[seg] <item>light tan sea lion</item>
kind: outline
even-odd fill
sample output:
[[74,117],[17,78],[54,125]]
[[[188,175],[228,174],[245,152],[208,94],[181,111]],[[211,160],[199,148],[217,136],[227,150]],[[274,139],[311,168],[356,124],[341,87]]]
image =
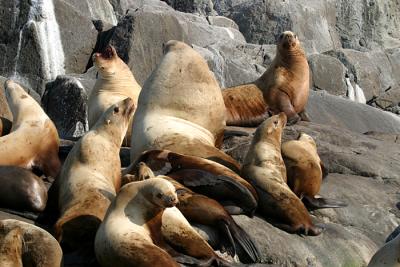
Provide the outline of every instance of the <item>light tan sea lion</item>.
[[57,130],[50,118],[46,114],[38,103],[16,83],[8,79],[5,83],[5,91],[8,103],[13,115],[13,120],[11,132],[7,135],[0,137],[0,165],[6,165],[17,166],[32,169],[33,167],[38,168],[43,171],[46,176],[56,177],[59,172],[61,165],[60,161],[58,157],[59,141]]
[[134,116],[132,141],[131,146],[131,161],[135,162],[142,152],[152,149],[167,149],[178,153],[210,159],[218,162],[236,171],[240,169],[239,163],[217,148],[222,144],[225,125],[225,108],[220,88],[215,78],[204,59],[193,49],[188,45],[182,42],[171,40],[164,45],[164,56],[157,67],[146,81],[139,97],[138,106]]
[[0,221],[0,266],[8,267],[21,266],[50,267],[59,267],[63,266],[63,253],[57,241],[46,231],[34,225],[21,221],[10,219]]
[[83,136],[74,146],[64,163],[58,182],[59,197],[58,201],[60,213],[60,217],[55,226],[56,237],[59,241],[63,241],[72,248],[78,247],[83,244],[93,242],[97,229],[104,217],[110,203],[114,198],[120,187],[121,179],[119,150],[127,129],[130,118],[134,110],[134,101],[128,98],[113,105],[107,110],[90,131]]
[[[143,181],[130,183],[122,187],[120,192],[112,203],[96,235],[95,244],[96,257],[103,267],[112,266],[139,266],[143,267],[152,266],[179,266],[174,259],[187,263],[196,264],[196,259],[211,260],[218,259],[213,250],[190,225],[179,211],[174,207],[178,201],[174,186],[170,182],[158,177]],[[176,248],[186,255],[177,252]]]
[[264,216],[277,220],[277,226],[291,233],[296,233],[314,235],[320,234],[321,230],[315,226],[313,224],[307,210],[301,201],[291,190],[287,184],[286,169],[281,154],[281,135],[286,123],[286,116],[283,112],[278,115],[274,115],[261,124],[257,129],[248,152],[245,158],[242,170],[242,176],[248,179],[257,191],[259,198],[259,209]]
[[266,118],[268,110],[273,114],[277,114],[284,111],[288,118],[288,124],[296,123],[301,117],[297,114],[303,112],[308,100],[309,92],[309,68],[306,56],[296,35],[289,31],[284,31],[278,39],[276,55],[272,63],[262,76],[254,82],[229,88],[223,90],[224,101],[227,109],[227,125],[246,126],[256,126]]
[[400,235],[396,235],[398,236],[396,237],[382,246],[373,256],[370,261],[368,265],[368,267],[400,267]]
[[[112,105],[128,97],[133,100],[136,108],[141,88],[135,79],[130,69],[117,54],[116,49],[112,46],[108,46],[103,53],[95,53],[93,56],[94,65],[98,71],[98,78],[89,97],[88,106],[88,116],[89,128],[92,128],[105,111]],[[132,117],[123,144],[126,146],[130,146],[130,141],[132,126],[131,127]]]
[[328,175],[328,173],[323,164],[318,154],[316,144],[313,138],[305,133],[301,133],[298,140],[291,140],[283,143],[281,149],[287,172],[287,182],[289,186],[296,195],[305,202],[306,206],[315,209],[320,208],[336,208],[346,206],[346,204],[335,200],[331,200],[320,197],[316,197],[320,190],[323,178]]
[[24,168],[12,166],[0,166],[0,207],[10,209],[14,209],[22,211],[29,211],[40,212],[45,209],[47,200],[47,189],[42,179],[34,174],[30,171]]
[[[213,226],[219,229],[220,232],[223,233],[223,242],[224,250],[226,251],[232,256],[236,255],[236,246],[240,246],[246,254],[242,257],[238,256],[242,262],[251,263],[255,263],[260,261],[260,256],[259,251],[249,235],[240,227],[218,202],[201,194],[197,194],[174,179],[163,175],[156,176],[165,179],[174,185],[179,201],[176,206],[189,222]],[[145,163],[141,162],[136,176],[138,180],[146,180],[155,177],[153,172]]]

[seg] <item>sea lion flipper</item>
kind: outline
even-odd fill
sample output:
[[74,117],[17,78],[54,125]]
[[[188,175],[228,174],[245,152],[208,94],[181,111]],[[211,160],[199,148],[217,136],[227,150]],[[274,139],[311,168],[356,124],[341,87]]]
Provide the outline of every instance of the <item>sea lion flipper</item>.
[[303,202],[307,208],[313,210],[327,208],[337,208],[346,207],[347,205],[347,203],[337,200],[333,199],[323,198],[322,197],[314,198],[306,196],[304,196],[302,200],[303,200]]
[[247,259],[243,259],[243,257],[239,257],[242,262],[251,263],[257,263],[261,261],[261,258],[259,250],[249,235],[238,225],[232,220],[227,224],[225,224],[230,234],[234,239],[237,243],[235,244],[240,245],[240,246],[246,254],[246,258],[249,258]]
[[245,126],[249,127],[254,126],[258,126],[262,122],[269,116],[267,108],[262,92],[253,84],[248,84],[223,90],[222,92],[226,108],[227,118],[227,125],[238,126]]
[[299,113],[298,114],[300,117],[302,121],[310,122],[311,121],[309,117],[307,112],[304,110]]

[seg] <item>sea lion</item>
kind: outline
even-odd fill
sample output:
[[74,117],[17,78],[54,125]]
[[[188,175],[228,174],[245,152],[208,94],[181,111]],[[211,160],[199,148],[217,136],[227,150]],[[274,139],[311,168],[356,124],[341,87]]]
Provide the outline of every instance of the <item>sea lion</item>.
[[198,157],[184,155],[166,150],[151,150],[145,152],[139,157],[137,161],[124,171],[124,174],[135,174],[135,170],[134,166],[138,166],[141,161],[145,163],[158,175],[166,175],[173,178],[180,183],[198,193],[203,194],[216,200],[221,201],[230,214],[245,214],[252,217],[257,206],[258,195],[256,191],[250,183],[228,168],[216,162]]
[[[150,266],[179,266],[169,253],[176,257],[175,260],[187,262],[197,262],[195,258],[204,259],[218,259],[212,249],[190,225],[179,211],[174,207],[178,201],[175,189],[171,183],[161,178],[153,178],[144,181],[134,182],[125,185],[113,201],[96,235],[95,244],[95,250],[98,261],[103,267],[112,266],[139,266],[143,267]],[[177,248],[188,256],[178,253],[173,247]]]
[[291,140],[283,143],[281,147],[282,153],[286,168],[287,174],[287,183],[292,190],[299,198],[303,200],[308,207],[316,209],[319,208],[336,208],[346,206],[344,203],[334,200],[325,199],[321,197],[316,197],[320,190],[322,182],[322,179],[328,175],[328,173],[321,160],[318,154],[316,144],[313,138],[305,133],[300,133],[298,140]]
[[286,124],[286,114],[282,112],[278,115],[274,115],[261,124],[257,129],[254,136],[248,152],[245,158],[242,170],[242,176],[248,179],[257,191],[259,198],[259,209],[263,215],[278,220],[275,225],[291,233],[296,233],[313,235],[317,235],[321,233],[321,229],[313,225],[309,214],[303,203],[291,190],[287,184],[286,170],[284,162],[281,155],[281,137],[283,129]]
[[10,166],[0,166],[0,206],[4,208],[21,210],[24,211],[29,211],[40,212],[45,209],[47,200],[47,189],[42,179],[26,169],[20,167]]
[[56,177],[59,172],[61,165],[58,155],[59,143],[59,138],[57,130],[50,118],[46,114],[37,102],[16,83],[8,79],[5,83],[5,91],[8,103],[13,115],[13,119],[11,132],[7,135],[0,137],[0,165],[9,165],[22,167],[30,169],[35,168],[41,169],[46,176]]
[[63,253],[57,241],[46,231],[34,225],[24,222],[12,219],[0,220],[0,265],[12,267],[17,266],[55,267],[59,267],[63,266]]
[[309,67],[305,53],[302,48],[298,36],[289,31],[285,31],[278,37],[277,44],[276,56],[269,67],[260,78],[251,83],[228,88],[224,89],[222,92],[227,111],[227,125],[246,126],[255,126],[262,122],[268,116],[267,113],[277,114],[284,111],[288,118],[288,124],[296,123],[300,119],[299,112],[307,121],[303,112],[308,100],[309,92]]
[[[141,87],[135,79],[130,69],[118,55],[114,47],[109,45],[102,53],[94,53],[92,58],[95,66],[98,72],[98,77],[89,97],[88,104],[88,116],[89,128],[92,128],[105,111],[112,105],[128,97],[133,100],[136,108]],[[126,147],[130,145],[131,129],[132,118],[131,118],[127,133],[123,143]]]
[[400,235],[396,235],[398,236],[386,243],[374,254],[370,261],[368,265],[368,267],[400,267]]
[[60,217],[55,225],[55,235],[58,240],[63,242],[71,248],[74,248],[93,241],[98,227],[103,219],[109,205],[119,190],[121,181],[119,150],[127,129],[130,117],[134,111],[134,101],[128,98],[113,105],[107,110],[90,131],[83,136],[74,146],[64,163],[58,182],[58,189],[59,193],[58,202],[60,213]]
[[9,120],[3,117],[0,117],[0,137],[6,135],[10,133],[12,126],[12,122]]
[[239,164],[229,156],[217,148],[222,144],[225,125],[225,108],[220,88],[213,74],[209,69],[206,61],[193,48],[182,42],[171,40],[164,45],[164,55],[160,63],[145,83],[139,97],[138,106],[133,119],[133,133],[131,147],[131,161],[135,162],[142,152],[152,149],[166,149],[175,152],[188,155],[211,159],[224,165],[238,172],[240,168]]
[[[233,219],[217,201],[200,194],[195,193],[172,178],[167,176],[160,175],[156,177],[165,179],[173,184],[174,186],[179,200],[176,206],[179,210],[191,223],[195,223],[217,227],[225,239],[223,243],[224,249],[226,251],[233,257],[236,253],[236,245],[240,246],[246,254],[245,259],[242,257],[238,257],[243,261],[254,263],[260,261],[259,251],[250,237]],[[145,163],[141,162],[136,176],[138,180],[146,180],[155,177],[153,172]]]

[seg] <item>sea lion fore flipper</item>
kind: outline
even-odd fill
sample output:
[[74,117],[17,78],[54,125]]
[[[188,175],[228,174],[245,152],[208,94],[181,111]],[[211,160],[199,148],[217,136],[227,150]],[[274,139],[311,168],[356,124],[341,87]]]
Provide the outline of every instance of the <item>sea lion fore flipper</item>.
[[347,205],[348,204],[339,200],[332,199],[319,197],[311,198],[313,197],[304,196],[302,200],[305,205],[309,210],[313,210],[327,208],[339,208],[346,207]]

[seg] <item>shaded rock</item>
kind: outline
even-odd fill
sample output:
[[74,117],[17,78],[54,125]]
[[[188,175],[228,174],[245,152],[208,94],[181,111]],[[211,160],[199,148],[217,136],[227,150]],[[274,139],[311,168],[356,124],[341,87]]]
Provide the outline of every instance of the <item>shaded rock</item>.
[[162,1],[158,0],[109,0],[109,1],[113,7],[114,11],[118,13],[120,17],[126,15],[127,11],[130,9],[134,10],[142,7],[145,5],[157,6],[168,7],[168,4]]
[[65,2],[74,7],[75,11],[76,10],[84,16],[89,16],[93,20],[100,20],[106,24],[115,26],[117,23],[117,18],[116,18],[112,4],[107,0],[69,0]]
[[210,24],[216,26],[231,28],[233,28],[239,30],[239,28],[237,24],[232,20],[226,17],[222,16],[207,16],[207,19]]
[[12,121],[13,116],[12,115],[11,111],[9,108],[6,97],[4,87],[4,83],[7,79],[7,78],[0,76],[0,116]]
[[88,130],[87,111],[87,106],[88,96],[82,84],[75,78],[67,76],[58,76],[57,79],[46,84],[46,90],[42,99],[42,104],[45,111],[55,124],[59,134],[60,138],[68,139],[80,137]]
[[321,54],[312,54],[308,59],[310,68],[312,75],[313,87],[324,90],[333,95],[339,95],[346,96],[347,87],[345,81],[346,68],[338,59],[327,55]]
[[195,13],[205,15],[214,14],[215,12],[213,8],[213,4],[212,0],[162,0],[175,9],[182,12],[189,13]]

